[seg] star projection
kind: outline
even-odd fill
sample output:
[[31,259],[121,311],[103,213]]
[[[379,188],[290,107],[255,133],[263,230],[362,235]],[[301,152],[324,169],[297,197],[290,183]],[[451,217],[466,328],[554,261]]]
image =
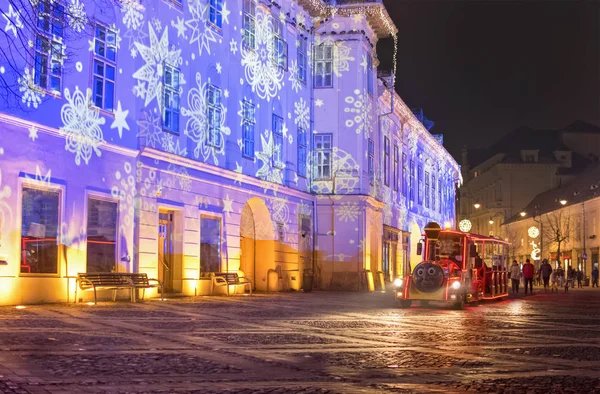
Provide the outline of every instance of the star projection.
[[[216,39],[217,37],[214,31],[207,23],[207,19],[208,5],[200,0],[192,0],[190,3],[190,11],[192,18],[184,23],[191,29],[189,44],[197,44],[199,55],[202,55],[205,49],[208,54],[212,53],[210,47],[211,43],[216,43]],[[178,35],[180,31],[178,28]]]

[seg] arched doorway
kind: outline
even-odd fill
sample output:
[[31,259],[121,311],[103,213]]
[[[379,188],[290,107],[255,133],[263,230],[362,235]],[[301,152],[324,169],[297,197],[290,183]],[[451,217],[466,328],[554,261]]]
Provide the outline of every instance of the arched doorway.
[[274,248],[274,233],[271,218],[268,210],[264,201],[255,197],[248,200],[243,207],[242,212],[240,226],[240,268],[248,278],[252,280],[256,290],[263,291],[267,291],[267,277],[269,270],[275,269]]
[[417,243],[421,240],[422,234],[421,228],[416,221],[413,221],[410,227],[409,247],[410,255],[409,261],[405,269],[406,273],[412,272],[412,269],[422,260],[422,256],[417,255]]

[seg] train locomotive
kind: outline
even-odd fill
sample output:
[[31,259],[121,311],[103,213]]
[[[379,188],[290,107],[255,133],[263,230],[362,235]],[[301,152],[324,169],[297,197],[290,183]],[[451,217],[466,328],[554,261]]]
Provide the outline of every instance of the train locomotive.
[[427,305],[432,301],[439,301],[450,304],[459,310],[466,304],[492,299],[500,299],[508,295],[508,243],[500,239],[452,230],[442,230],[437,223],[431,222],[426,226],[423,240],[417,246],[417,255],[423,255],[423,260],[403,277],[394,280],[394,294],[401,307],[406,308],[410,307],[413,301],[418,301],[422,305]]

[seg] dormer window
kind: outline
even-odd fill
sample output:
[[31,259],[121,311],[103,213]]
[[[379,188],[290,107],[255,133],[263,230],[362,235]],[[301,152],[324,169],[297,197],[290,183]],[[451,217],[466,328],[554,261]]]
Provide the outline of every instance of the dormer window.
[[524,163],[537,163],[538,161],[538,150],[522,150],[521,153],[521,158]]

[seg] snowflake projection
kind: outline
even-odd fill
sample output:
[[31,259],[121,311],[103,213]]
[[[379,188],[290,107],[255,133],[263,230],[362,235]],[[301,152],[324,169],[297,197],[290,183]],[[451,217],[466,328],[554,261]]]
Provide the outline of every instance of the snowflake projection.
[[352,62],[356,59],[354,57],[350,56],[351,52],[351,48],[346,45],[343,41],[334,41],[332,37],[328,36],[322,40],[321,36],[317,36],[315,39],[315,45],[331,45],[333,48],[333,73],[338,77],[342,76],[342,73],[350,70],[350,62]]
[[[335,147],[332,150],[331,163],[332,161],[331,172],[335,178],[335,190],[332,189],[334,185],[332,179],[328,179],[322,180],[318,179],[314,179],[310,188],[311,191],[317,194],[331,194],[334,192],[337,194],[346,194],[354,192],[359,182],[359,166],[355,159],[348,153]],[[308,168],[315,168],[323,158],[314,153],[309,161]]]
[[238,51],[237,44],[236,40],[233,37],[230,43],[230,51],[235,55],[237,52]]
[[68,12],[67,19],[68,24],[74,31],[80,32],[84,30],[88,20],[87,16],[84,9],[84,3],[80,2],[80,0],[71,0],[71,3],[69,4],[67,12]]
[[405,132],[407,136],[408,147],[411,153],[415,155],[417,148],[418,137],[416,131],[411,129],[410,127],[406,126],[405,128]]
[[6,24],[4,30],[6,35],[8,35],[8,32],[11,31],[13,32],[15,39],[18,36],[17,29],[23,29],[23,23],[20,19],[21,16],[18,10],[18,6],[16,10],[15,10],[9,1],[9,9],[8,13],[2,10],[0,12],[5,20]]
[[182,166],[176,165],[172,163],[167,167],[167,172],[171,173],[171,176],[167,178],[165,182],[165,186],[169,188],[174,189],[178,186],[180,190],[186,193],[191,191],[192,181],[191,177],[186,168]]
[[261,134],[262,151],[256,152],[256,156],[262,163],[261,167],[257,172],[255,176],[269,182],[283,184],[283,169],[285,166],[283,163],[275,164],[276,159],[280,156],[280,152],[282,147],[274,142],[273,134],[270,130],[266,130],[262,136]]
[[383,200],[385,203],[385,205],[383,209],[384,223],[385,224],[389,226],[393,225],[392,224],[393,212],[393,202],[391,190],[390,188],[384,188],[383,195]]
[[336,214],[338,217],[339,221],[346,222],[355,222],[358,218],[360,213],[360,209],[358,203],[348,202],[342,202],[335,210]]
[[305,201],[300,201],[296,208],[296,214],[299,215],[306,216],[310,217],[312,214],[312,207],[304,202]]
[[121,11],[124,15],[122,20],[123,24],[128,28],[126,29],[137,30],[142,25],[143,21],[144,11],[144,7],[136,0],[121,0]]
[[289,230],[290,214],[287,199],[279,197],[280,198],[273,198],[272,202],[271,211],[272,218],[274,230],[280,227],[283,231],[285,235]]
[[157,32],[158,31],[162,31],[162,24],[159,18],[153,17],[151,21],[154,26]]
[[149,111],[145,111],[145,115],[143,119],[136,121],[139,127],[138,136],[139,137],[145,138],[145,145],[157,148],[157,143],[162,145],[163,141],[163,133],[160,118]]
[[345,113],[350,114],[351,117],[344,122],[347,128],[354,128],[357,134],[364,133],[365,138],[368,138],[372,131],[373,116],[372,113],[372,103],[370,97],[366,92],[361,92],[359,89],[355,89],[352,96],[347,96],[344,101],[347,105],[344,109]]
[[217,37],[213,29],[207,22],[208,10],[208,6],[207,2],[202,2],[199,0],[192,0],[189,7],[192,18],[184,23],[192,30],[190,41],[189,41],[190,44],[197,43],[198,47],[199,55],[202,55],[204,48],[210,55],[210,43],[216,43],[216,39]]
[[158,210],[154,198],[162,186],[162,181],[156,179],[156,171],[153,167],[149,169],[146,176],[144,176],[144,164],[138,160],[137,164],[136,175],[136,180],[139,186],[139,195],[142,197],[152,197],[150,198],[141,198],[139,201],[140,207],[143,211],[150,212],[157,212]]
[[310,110],[306,102],[302,97],[298,102],[294,103],[294,109],[295,119],[294,121],[296,125],[306,131],[310,129]]
[[164,30],[159,40],[151,22],[148,23],[150,42],[149,47],[138,42],[134,43],[145,64],[133,74],[133,77],[144,84],[148,84],[145,91],[145,101],[144,105],[148,106],[155,97],[158,103],[159,109],[162,113],[163,102],[161,96],[163,89],[163,68],[165,63],[170,65],[177,66],[181,64],[181,59],[180,55],[181,49],[169,48],[168,28]]
[[22,94],[21,101],[26,104],[28,108],[32,106],[36,109],[41,102],[42,98],[46,95],[43,92],[36,89],[34,83],[34,75],[35,71],[33,68],[30,72],[28,67],[25,67],[23,76],[18,78],[19,90]]
[[245,74],[246,80],[259,97],[268,101],[275,98],[282,86],[284,74],[282,70],[271,60],[276,57],[275,50],[273,43],[273,33],[274,29],[271,17],[259,11],[256,16],[256,49],[251,49],[241,44],[242,66],[245,66]]
[[131,163],[125,162],[123,166],[123,173],[120,169],[115,172],[115,178],[116,184],[113,185],[111,189],[111,195],[119,201],[118,207],[119,211],[123,218],[121,230],[123,231],[133,225],[136,194],[137,196],[136,181],[132,168]]
[[215,144],[209,144],[209,120],[207,114],[207,89],[208,83],[203,83],[202,78],[200,73],[196,73],[196,82],[197,86],[189,90],[187,99],[189,108],[181,108],[182,115],[191,118],[187,120],[184,132],[196,145],[193,153],[196,158],[202,157],[206,162],[211,156],[215,165],[219,163],[217,155],[225,155],[224,143],[226,136],[231,134],[230,128],[226,126],[226,121],[227,109],[221,102],[220,107],[220,116],[216,121],[219,129]]
[[297,94],[303,87],[303,83],[298,77],[298,69],[299,71],[298,65],[296,60],[293,60],[289,68],[289,75],[288,79],[291,83],[292,84],[292,88]]
[[72,96],[68,88],[64,89],[64,97],[67,102],[62,106],[61,113],[61,118],[63,125],[60,129],[61,133],[66,135],[66,150],[75,153],[75,164],[80,165],[82,159],[88,164],[94,151],[99,158],[101,154],[99,147],[104,141],[102,130],[100,126],[105,124],[105,118],[99,116],[99,112],[91,107],[90,96],[91,98],[91,90],[87,88],[86,95],[76,86]]
[[175,154],[181,156],[187,156],[187,148],[180,148],[180,140],[176,138],[177,137],[170,133],[162,133],[162,142],[161,147],[164,151]]

